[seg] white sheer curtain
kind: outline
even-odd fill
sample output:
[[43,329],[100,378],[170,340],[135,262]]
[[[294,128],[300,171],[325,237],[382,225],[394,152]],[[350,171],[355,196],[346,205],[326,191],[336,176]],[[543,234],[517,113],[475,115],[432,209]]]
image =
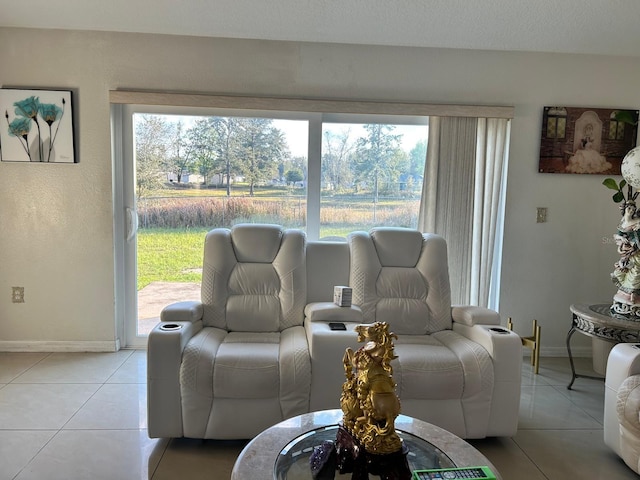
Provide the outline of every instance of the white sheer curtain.
[[[474,221],[471,263],[471,281],[470,304],[488,306],[492,281],[499,281],[500,267],[500,257],[495,255],[496,238],[502,238],[504,210],[503,186],[506,175],[510,121],[506,119],[478,119],[476,162],[476,176],[474,202]],[[498,305],[490,305],[496,309]]]
[[490,297],[490,291],[495,292],[495,282],[499,277],[499,255],[495,257],[496,245],[502,236],[503,198],[510,123],[508,119],[457,117],[429,117],[429,139],[418,227],[421,231],[438,233],[447,239],[452,297],[452,303],[497,307],[497,296]]

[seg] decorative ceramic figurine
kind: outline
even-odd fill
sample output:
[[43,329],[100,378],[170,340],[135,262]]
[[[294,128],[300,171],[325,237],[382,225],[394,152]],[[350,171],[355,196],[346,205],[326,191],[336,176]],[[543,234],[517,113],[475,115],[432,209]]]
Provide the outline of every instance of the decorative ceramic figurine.
[[620,258],[614,265],[614,271],[611,275],[617,291],[613,298],[613,303],[611,309],[612,313],[629,319],[640,320],[640,213],[637,209],[634,200],[626,200],[623,205],[623,215],[618,227],[617,232],[614,236]]
[[[611,277],[617,288],[611,308],[611,314],[629,320],[640,321],[640,212],[636,205],[636,200],[640,192],[640,146],[637,146],[627,153],[621,164],[621,171],[623,178],[619,183],[611,178],[604,179],[603,183],[606,187],[616,191],[613,197],[614,203],[619,203],[622,216],[618,226],[617,232],[614,236],[620,258],[615,264]],[[627,186],[627,194],[625,198],[624,190]],[[634,125],[638,123],[625,121]]]

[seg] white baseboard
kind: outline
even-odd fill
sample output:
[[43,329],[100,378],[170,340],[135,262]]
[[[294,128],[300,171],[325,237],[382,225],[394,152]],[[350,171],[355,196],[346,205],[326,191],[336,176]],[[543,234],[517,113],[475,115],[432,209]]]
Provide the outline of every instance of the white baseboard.
[[[540,352],[540,357],[568,357],[568,353],[566,347],[543,347]],[[590,358],[593,356],[591,346],[585,346],[583,347],[572,347],[572,357],[577,358],[583,357]],[[523,348],[523,354],[526,358],[531,356],[531,350],[527,348]]]
[[0,341],[0,352],[114,352],[120,350],[120,344],[119,339],[112,341]]

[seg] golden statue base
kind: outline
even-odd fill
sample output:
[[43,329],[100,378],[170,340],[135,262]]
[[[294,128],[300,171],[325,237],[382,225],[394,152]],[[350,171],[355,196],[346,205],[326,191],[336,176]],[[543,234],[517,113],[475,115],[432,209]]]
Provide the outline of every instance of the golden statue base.
[[340,424],[335,442],[325,441],[322,445],[315,447],[310,459],[310,463],[313,480],[333,480],[337,471],[342,475],[351,473],[351,480],[369,480],[369,474],[378,476],[383,480],[411,480],[412,476],[407,459],[408,448],[403,444],[399,451],[386,454],[376,454],[367,452],[357,439]]
[[379,476],[383,480],[411,480],[411,472],[407,460],[408,449],[403,443],[401,449],[396,452],[385,454],[375,454],[366,451],[364,447],[347,429],[340,425],[338,431],[336,441],[337,469],[341,474],[352,473],[352,480],[368,480],[370,474]]

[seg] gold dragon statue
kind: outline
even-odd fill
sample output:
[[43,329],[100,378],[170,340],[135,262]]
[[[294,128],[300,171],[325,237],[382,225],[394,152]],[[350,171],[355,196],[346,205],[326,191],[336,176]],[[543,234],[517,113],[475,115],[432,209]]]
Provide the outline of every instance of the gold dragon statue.
[[402,449],[402,441],[395,430],[395,418],[400,414],[400,402],[395,391],[396,386],[392,376],[391,360],[395,359],[393,339],[397,339],[396,335],[390,332],[388,324],[383,322],[378,322],[368,325],[359,325],[356,329],[358,336],[358,342],[366,343],[355,352],[349,347],[343,357],[346,380],[343,385],[340,401],[343,414],[343,427],[364,447],[367,452],[379,455],[394,453]]

